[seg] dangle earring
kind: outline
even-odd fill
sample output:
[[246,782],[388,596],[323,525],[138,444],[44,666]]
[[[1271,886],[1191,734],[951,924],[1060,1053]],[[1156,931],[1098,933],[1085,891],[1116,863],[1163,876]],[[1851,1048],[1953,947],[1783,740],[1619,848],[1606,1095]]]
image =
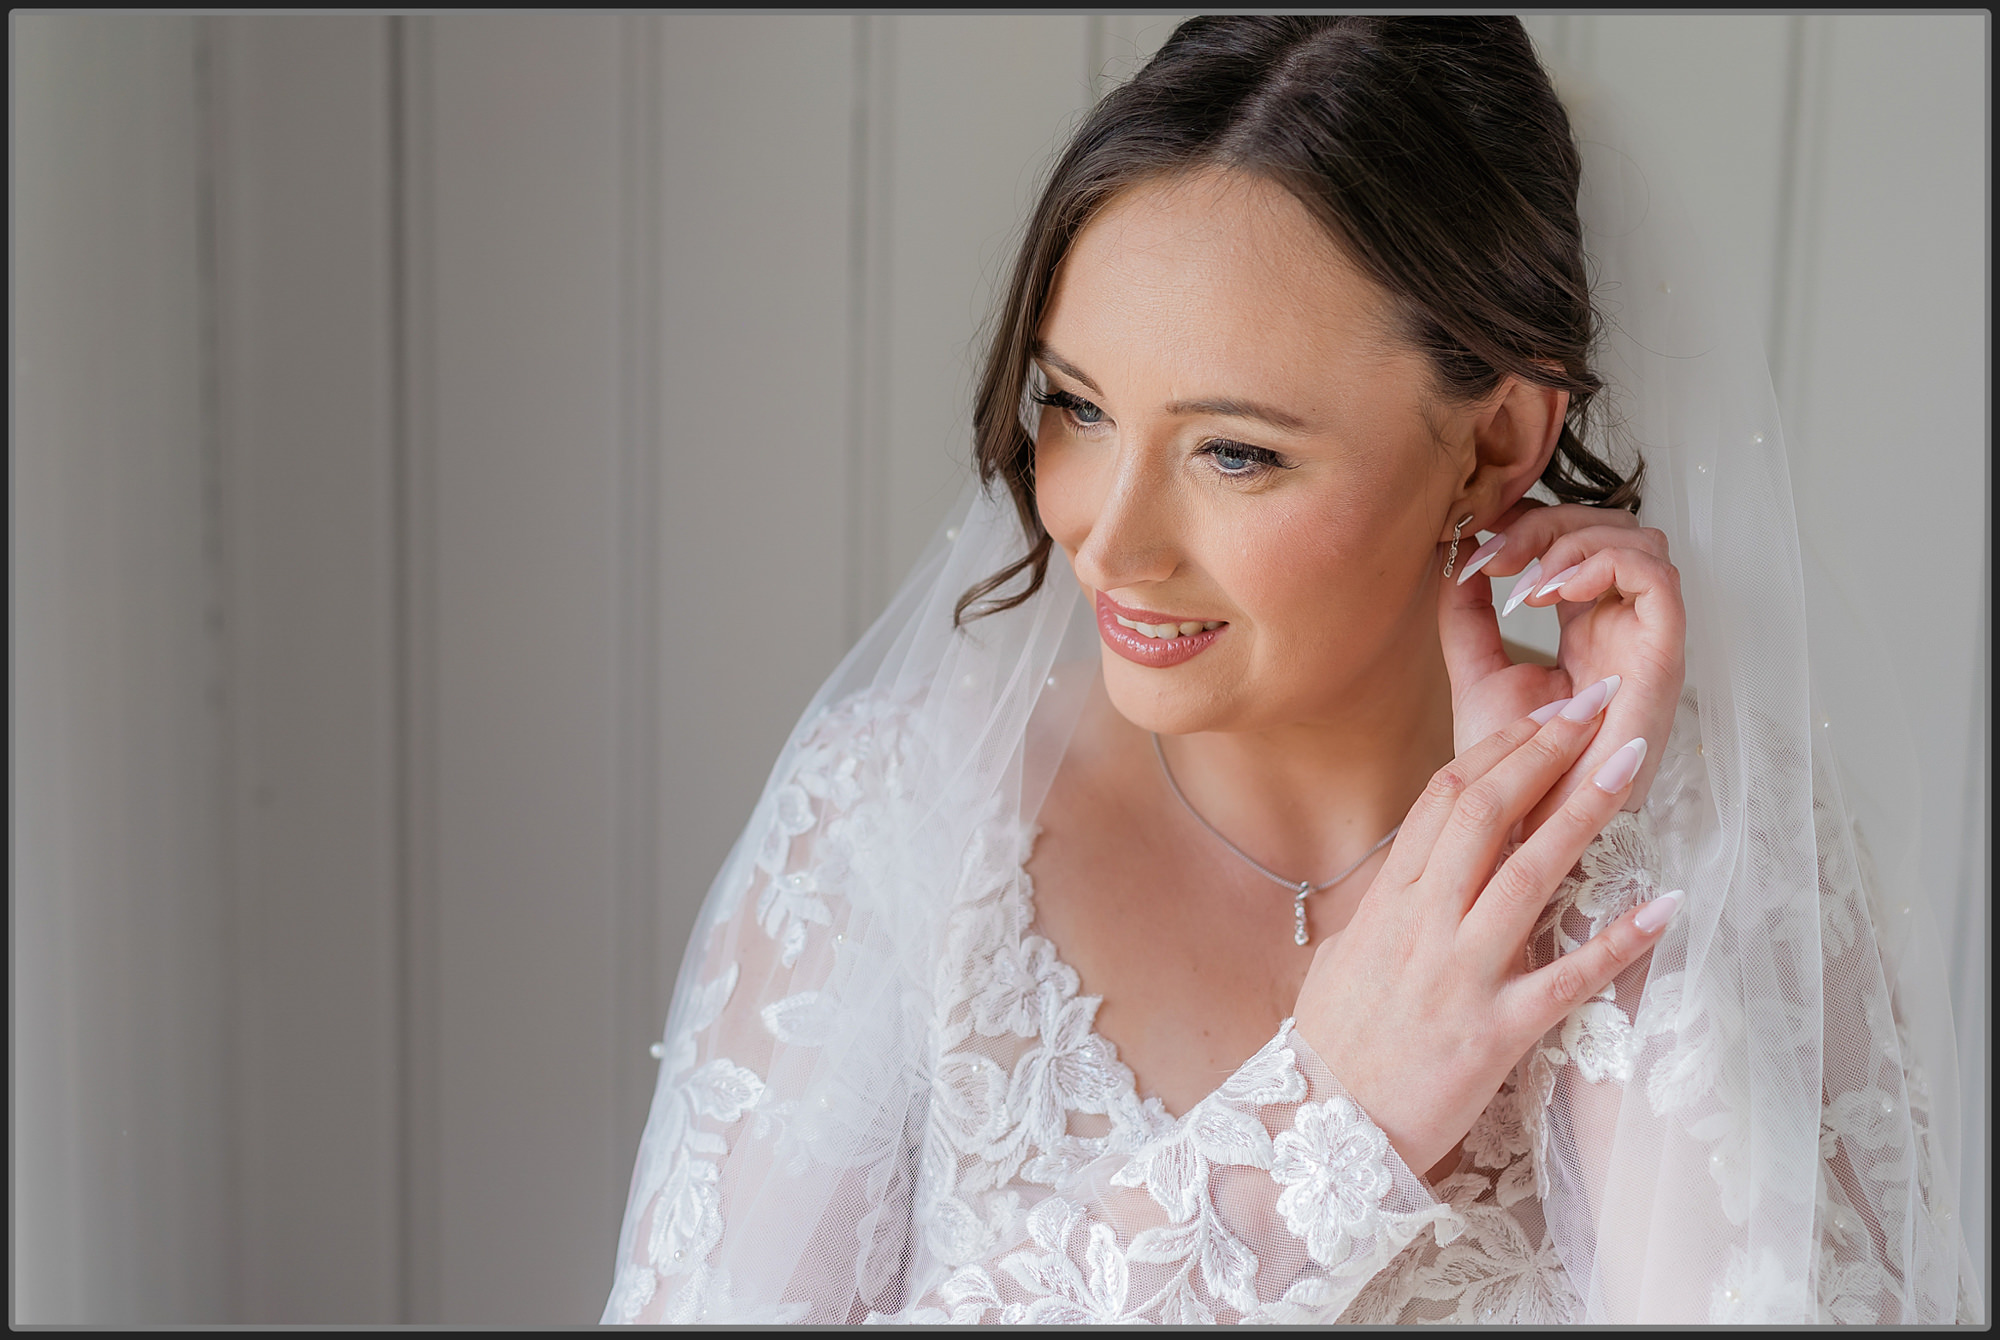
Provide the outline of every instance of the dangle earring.
[[1473,514],[1468,514],[1456,523],[1443,576],[1448,579],[1452,576],[1454,569],[1460,541],[1460,535],[1465,525],[1473,519]]

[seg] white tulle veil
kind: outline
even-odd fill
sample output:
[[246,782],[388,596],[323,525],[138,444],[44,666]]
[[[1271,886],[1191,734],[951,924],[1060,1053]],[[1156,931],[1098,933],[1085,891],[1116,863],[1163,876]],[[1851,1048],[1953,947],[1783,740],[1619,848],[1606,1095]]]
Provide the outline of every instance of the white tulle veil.
[[[1867,712],[1864,652],[1835,618],[1811,618],[1779,416],[1756,326],[1700,251],[1658,164],[1600,91],[1563,89],[1585,165],[1580,204],[1595,299],[1604,318],[1598,448],[1647,460],[1643,522],[1668,534],[1688,609],[1687,690],[1647,804],[1670,886],[1687,890],[1684,909],[1657,949],[1610,1089],[1550,1073],[1536,1122],[1541,1192],[1556,1249],[1591,1318],[1647,1320],[1699,1312],[1716,1321],[1877,1320],[1841,1312],[1855,1270],[1884,1271],[1901,1321],[1952,1320],[1964,1289],[1984,1316],[1956,1222],[1958,1086],[1943,953],[1913,870],[1914,796],[1880,773],[1856,786],[1833,759],[1848,705]],[[922,1173],[936,951],[995,820],[1033,822],[1101,656],[1094,626],[1058,550],[1042,590],[1019,607],[954,628],[952,607],[966,589],[1021,555],[1025,542],[1009,499],[973,489],[952,512],[890,605],[815,696],[707,898],[693,944],[738,913],[757,865],[776,873],[813,800],[788,782],[826,712],[894,711],[908,725],[899,794],[915,797],[838,872],[850,910],[823,988],[792,1017],[764,1022],[802,1039],[747,1119],[783,1121],[789,1156],[729,1175],[729,1233],[701,1268],[744,1313],[827,1321],[901,1306],[898,1289],[925,1272],[921,1236],[909,1230]],[[618,1259],[630,1259],[644,1192],[677,1175],[672,1152],[703,1097],[687,1040],[721,1005],[690,966],[675,992],[652,1117],[642,1142]]]

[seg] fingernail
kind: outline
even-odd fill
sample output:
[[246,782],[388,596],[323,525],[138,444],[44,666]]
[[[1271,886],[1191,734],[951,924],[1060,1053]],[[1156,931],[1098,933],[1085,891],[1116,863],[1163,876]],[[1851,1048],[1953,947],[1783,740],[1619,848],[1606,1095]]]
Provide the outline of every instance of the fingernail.
[[1559,589],[1571,579],[1579,569],[1581,564],[1569,566],[1534,592],[1536,596],[1544,595]]
[[1605,708],[1619,687],[1621,677],[1613,675],[1590,686],[1570,701],[1560,714],[1567,720],[1577,722],[1587,721],[1593,718]]
[[1502,617],[1510,613],[1522,602],[1532,595],[1541,579],[1542,568],[1539,559],[1531,561],[1519,576],[1502,610]]
[[1660,895],[1644,904],[1635,915],[1634,924],[1640,931],[1650,934],[1662,929],[1672,920],[1683,900],[1684,891],[1674,890]]
[[1569,697],[1549,703],[1529,714],[1530,719],[1538,725],[1546,724],[1559,711],[1572,701]]
[[1642,737],[1629,742],[1612,755],[1594,776],[1593,783],[1600,789],[1608,793],[1616,793],[1624,789],[1636,774],[1647,752],[1647,741]]
[[1457,584],[1462,584],[1496,556],[1504,544],[1506,536],[1497,535],[1476,549],[1456,579]]

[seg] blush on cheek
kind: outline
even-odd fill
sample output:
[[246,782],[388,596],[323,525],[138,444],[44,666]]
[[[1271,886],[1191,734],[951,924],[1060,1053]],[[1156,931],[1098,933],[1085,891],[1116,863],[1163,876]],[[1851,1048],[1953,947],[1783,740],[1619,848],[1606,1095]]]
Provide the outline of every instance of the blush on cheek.
[[1414,604],[1429,547],[1405,559],[1412,546],[1401,518],[1343,508],[1336,512],[1315,508],[1310,516],[1283,515],[1240,535],[1216,580],[1257,628],[1257,672],[1299,681],[1288,686],[1264,685],[1273,695],[1312,694],[1312,684],[1335,685],[1375,661],[1388,642],[1421,630],[1416,623],[1435,614]]
[[1055,448],[1038,448],[1036,455],[1035,492],[1036,510],[1044,528],[1073,563],[1079,549],[1089,537],[1101,506],[1104,481],[1098,479],[1076,459],[1076,454]]
[[1224,570],[1216,573],[1239,607],[1258,614],[1260,622],[1275,627],[1307,628],[1317,626],[1336,616],[1368,584],[1373,562],[1368,537],[1355,534],[1352,521],[1303,508],[1290,508],[1239,527]]

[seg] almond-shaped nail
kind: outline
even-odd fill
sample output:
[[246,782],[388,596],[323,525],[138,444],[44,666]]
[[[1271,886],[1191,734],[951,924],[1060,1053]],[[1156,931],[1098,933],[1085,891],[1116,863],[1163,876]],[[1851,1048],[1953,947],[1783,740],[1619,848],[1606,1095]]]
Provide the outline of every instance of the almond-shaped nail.
[[1634,926],[1642,932],[1650,934],[1662,929],[1671,921],[1678,910],[1684,897],[1684,890],[1674,890],[1659,895],[1642,906],[1634,917]]
[[1470,557],[1456,579],[1456,584],[1462,584],[1489,562],[1499,553],[1505,542],[1504,535],[1497,535],[1480,546]]
[[1619,676],[1613,675],[1590,686],[1573,698],[1561,713],[1564,719],[1577,722],[1587,721],[1593,718],[1606,707],[1618,689],[1621,681]]
[[1549,703],[1529,714],[1530,719],[1538,725],[1545,724],[1573,700],[1565,698]]
[[1629,742],[1612,755],[1593,777],[1593,784],[1607,793],[1616,793],[1623,790],[1635,776],[1647,752],[1647,741],[1642,737]]
[[1542,571],[1540,562],[1538,558],[1529,563],[1519,576],[1501,612],[1502,618],[1510,613],[1520,604],[1532,595],[1541,581]]
[[1535,596],[1545,595],[1557,590],[1567,583],[1576,573],[1582,565],[1578,564],[1570,566],[1541,586],[1534,592]]

